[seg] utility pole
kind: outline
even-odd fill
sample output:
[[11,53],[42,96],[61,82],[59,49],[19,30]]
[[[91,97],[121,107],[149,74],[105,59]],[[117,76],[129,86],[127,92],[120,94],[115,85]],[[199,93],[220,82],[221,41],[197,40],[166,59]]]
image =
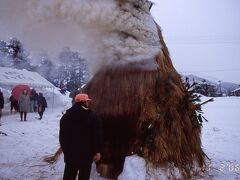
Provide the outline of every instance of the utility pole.
[[221,97],[222,95],[222,91],[221,84],[221,80],[217,81],[219,82],[219,87]]

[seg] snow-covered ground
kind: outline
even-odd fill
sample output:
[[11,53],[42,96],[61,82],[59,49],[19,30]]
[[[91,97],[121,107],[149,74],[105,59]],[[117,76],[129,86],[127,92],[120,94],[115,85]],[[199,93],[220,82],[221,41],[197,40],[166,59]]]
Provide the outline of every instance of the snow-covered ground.
[[[0,180],[37,180],[39,179],[60,180],[62,176],[64,167],[63,157],[55,164],[48,164],[43,161],[44,157],[53,154],[59,147],[58,139],[59,123],[63,111],[70,106],[70,99],[66,96],[62,96],[58,94],[54,96],[57,104],[54,109],[48,108],[45,113],[41,121],[35,118],[39,116],[35,113],[28,113],[27,122],[20,122],[19,114],[10,115],[7,111],[10,110],[8,106],[4,109],[5,114],[2,118],[2,126],[0,126],[0,131],[4,132],[8,136],[0,135]],[[209,171],[201,179],[240,179],[240,130],[239,132],[240,122],[238,117],[240,112],[240,98],[234,97],[226,97],[222,98],[215,98],[215,101],[204,106],[205,117],[210,121],[204,124],[202,137],[203,147],[211,160]],[[120,180],[134,180],[157,179],[164,179],[164,176],[161,172],[154,175],[149,174],[146,169],[144,160],[135,156],[127,157],[123,173],[119,177]],[[91,179],[101,179],[96,172],[93,164]]]
[[215,98],[213,103],[209,103],[205,105],[203,109],[205,113],[205,117],[210,121],[204,124],[202,139],[203,146],[208,156],[211,160],[210,168],[210,174],[214,176],[214,179],[240,179],[240,117],[240,97],[224,97],[220,98]]

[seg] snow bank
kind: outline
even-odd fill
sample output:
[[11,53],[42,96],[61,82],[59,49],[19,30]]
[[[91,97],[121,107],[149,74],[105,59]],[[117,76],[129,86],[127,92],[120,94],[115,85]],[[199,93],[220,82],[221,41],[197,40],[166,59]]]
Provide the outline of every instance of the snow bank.
[[240,130],[239,132],[240,124],[239,118],[240,102],[240,97],[221,97],[219,98],[215,98],[213,103],[209,103],[204,106],[203,110],[205,113],[205,117],[210,121],[204,124],[202,139],[203,147],[205,151],[211,160],[209,168],[209,174],[214,177],[214,179],[240,179],[240,152],[239,154],[240,146]]
[[145,180],[146,178],[146,164],[144,159],[137,156],[128,156],[130,157],[126,157],[125,162],[124,168],[122,173],[119,177],[118,179],[121,180],[127,180],[125,179],[132,180],[136,179],[141,180]]

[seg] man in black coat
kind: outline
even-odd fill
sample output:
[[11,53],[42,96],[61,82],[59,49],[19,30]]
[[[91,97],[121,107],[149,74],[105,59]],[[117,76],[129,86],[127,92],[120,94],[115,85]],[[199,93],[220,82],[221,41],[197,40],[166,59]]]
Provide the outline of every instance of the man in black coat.
[[47,102],[45,98],[42,93],[39,93],[38,97],[37,101],[38,99],[37,105],[38,103],[38,110],[39,116],[39,120],[41,120],[44,112],[45,110],[46,107],[47,109]]
[[92,161],[98,161],[102,158],[100,152],[102,141],[102,130],[100,121],[96,117],[96,116],[89,108],[89,101],[92,99],[89,99],[87,94],[78,94],[75,98],[75,104],[69,109],[66,112],[63,116],[60,121],[60,126],[59,139],[62,150],[64,154],[65,167],[63,180],[75,180],[78,172],[78,180],[89,180],[91,168]]
[[1,93],[1,88],[0,90],[0,125],[1,127],[1,122],[2,110],[4,107],[4,99],[2,91]]

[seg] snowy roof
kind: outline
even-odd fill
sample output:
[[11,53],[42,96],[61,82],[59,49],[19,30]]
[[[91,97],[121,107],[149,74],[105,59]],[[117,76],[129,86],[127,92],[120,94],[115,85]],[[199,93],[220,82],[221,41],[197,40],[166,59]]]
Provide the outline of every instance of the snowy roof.
[[238,88],[234,90],[231,92],[236,92],[240,90],[240,88]]
[[28,85],[33,87],[52,88],[55,86],[52,84],[40,75],[38,73],[25,70],[26,69],[22,70],[12,68],[4,67],[0,67],[0,85],[14,85],[23,84]]

